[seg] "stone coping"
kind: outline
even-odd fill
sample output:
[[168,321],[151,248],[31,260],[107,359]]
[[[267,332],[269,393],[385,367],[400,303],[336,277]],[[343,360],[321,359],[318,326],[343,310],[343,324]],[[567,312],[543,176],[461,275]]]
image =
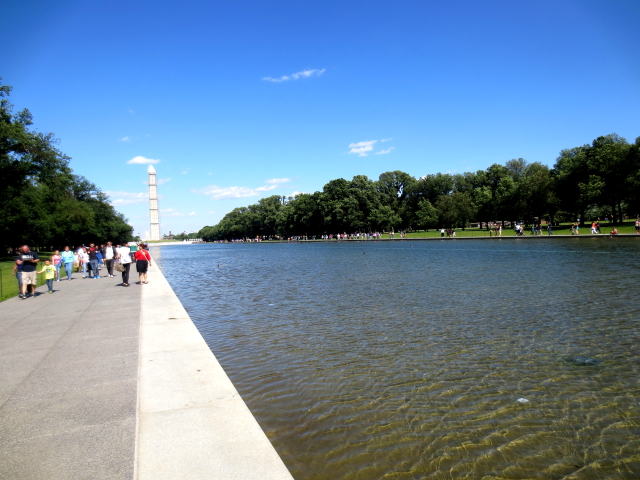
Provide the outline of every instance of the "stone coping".
[[142,287],[140,326],[136,452],[134,478],[138,480],[229,479],[292,480],[291,475],[199,332],[159,268],[155,265],[149,269],[149,284]]

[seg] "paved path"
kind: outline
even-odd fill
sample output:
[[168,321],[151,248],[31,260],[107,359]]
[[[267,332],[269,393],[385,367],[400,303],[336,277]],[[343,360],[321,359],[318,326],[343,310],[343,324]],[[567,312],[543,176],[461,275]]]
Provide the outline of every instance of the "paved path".
[[133,479],[135,442],[141,286],[117,287],[118,278],[84,279],[76,273],[77,280],[54,282],[55,294],[47,294],[46,286],[38,288],[39,296],[22,300],[16,297],[0,303],[0,479]]
[[149,273],[149,285],[121,288],[119,277],[54,282],[56,293],[49,295],[42,286],[37,297],[24,300],[14,298],[0,303],[0,480],[100,480],[104,479],[169,480],[231,479],[246,480],[293,480],[290,474],[199,333],[160,270],[154,266]]

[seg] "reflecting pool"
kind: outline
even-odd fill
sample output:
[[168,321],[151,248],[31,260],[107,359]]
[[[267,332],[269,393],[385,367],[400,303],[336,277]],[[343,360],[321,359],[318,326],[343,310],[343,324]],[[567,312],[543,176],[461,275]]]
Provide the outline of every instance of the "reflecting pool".
[[152,247],[151,251],[189,314],[293,475],[297,479],[525,479],[601,479],[640,478],[640,254],[640,241],[633,238],[458,240],[292,244],[240,244]]

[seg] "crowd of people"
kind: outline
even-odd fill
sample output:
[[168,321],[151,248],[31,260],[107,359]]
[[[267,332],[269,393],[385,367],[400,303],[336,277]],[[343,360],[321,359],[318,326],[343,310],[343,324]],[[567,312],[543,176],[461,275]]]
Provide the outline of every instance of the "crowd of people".
[[[122,287],[130,287],[129,280],[131,266],[134,262],[139,276],[139,285],[148,284],[147,273],[152,261],[147,244],[142,243],[137,245],[119,244],[114,246],[111,241],[105,244],[99,245],[92,243],[88,245],[82,245],[72,250],[71,246],[65,246],[62,252],[56,249],[50,257],[41,259],[39,254],[26,245],[21,246],[17,251],[13,269],[13,273],[17,278],[21,299],[36,296],[37,274],[44,274],[49,294],[54,293],[53,284],[62,280],[62,273],[66,273],[66,281],[74,280],[73,273],[82,273],[82,279],[99,279],[103,277],[115,278],[114,270],[122,273]],[[106,270],[105,274],[101,275],[102,268]]]

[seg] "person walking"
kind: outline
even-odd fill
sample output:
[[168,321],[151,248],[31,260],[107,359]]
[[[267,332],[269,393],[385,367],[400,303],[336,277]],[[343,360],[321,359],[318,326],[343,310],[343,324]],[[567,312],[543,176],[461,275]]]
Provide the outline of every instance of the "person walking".
[[98,279],[99,278],[99,267],[98,269],[99,260],[97,256],[99,249],[92,243],[90,243],[89,248],[87,252],[89,257],[89,262],[92,273],[90,278]]
[[100,271],[104,266],[104,258],[102,254],[102,250],[104,249],[104,245],[103,244],[98,247],[96,244],[97,251],[96,256],[96,257],[98,261],[98,278],[100,278]]
[[18,282],[18,290],[20,294],[22,290],[22,265],[17,263],[17,258],[14,262],[13,268],[12,275],[15,276]]
[[36,270],[37,264],[40,260],[39,255],[35,252],[30,251],[29,245],[23,245],[20,250],[20,253],[16,260],[17,265],[22,265],[22,282],[21,292],[19,296],[22,300],[27,298],[27,292],[35,297],[36,292],[35,291],[37,281]]
[[60,281],[60,269],[62,266],[62,258],[60,254],[59,250],[54,250],[54,254],[51,258],[53,265],[56,269],[56,281]]
[[136,261],[136,268],[139,274],[139,285],[148,284],[147,275],[148,267],[152,266],[150,254],[147,250],[147,244],[141,244],[139,250],[135,252],[134,257]]
[[109,277],[114,277],[113,271],[113,267],[116,254],[115,248],[112,246],[112,242],[107,242],[107,243],[102,252],[103,257],[105,266],[106,266]]
[[84,246],[80,255],[80,261],[82,265],[82,271],[83,279],[87,278],[87,272],[90,260],[87,250]]
[[553,231],[552,224],[550,221],[547,226],[547,231],[549,236],[553,235]]
[[[67,280],[72,280],[72,275],[75,259],[74,253],[70,251],[70,246],[65,246],[63,251],[61,255],[62,258],[61,263],[63,263],[67,276]],[[60,280],[60,276],[58,276],[58,280]]]
[[116,248],[116,261],[123,268],[122,273],[122,286],[126,287],[130,287],[129,280],[129,276],[131,264],[131,256],[130,249],[127,245],[123,245]]
[[53,294],[53,282],[57,275],[56,266],[52,265],[50,260],[45,260],[45,264],[41,270],[36,273],[40,274],[44,273],[46,282],[48,289],[49,294]]

